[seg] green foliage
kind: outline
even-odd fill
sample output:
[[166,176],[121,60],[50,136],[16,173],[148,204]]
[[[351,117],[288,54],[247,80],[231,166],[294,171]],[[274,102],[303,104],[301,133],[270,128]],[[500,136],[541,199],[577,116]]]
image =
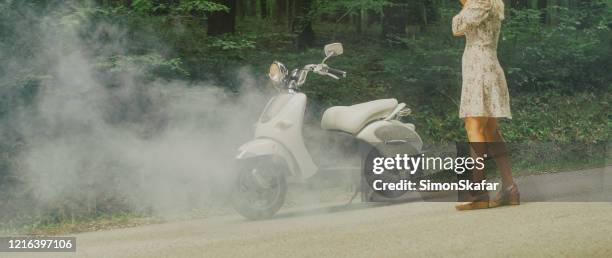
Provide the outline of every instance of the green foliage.
[[147,0],[134,0],[131,5],[134,10],[138,12],[147,14],[163,12],[169,13],[182,14],[193,12],[209,12],[222,11],[227,12],[230,10],[225,6],[211,1],[201,0],[182,0],[177,2],[162,3],[157,2],[159,1]]
[[608,10],[603,16],[588,17],[590,26],[584,26],[588,15],[588,10],[551,7],[549,11],[556,14],[555,26],[546,26],[540,22],[540,10],[511,10],[511,14],[504,24],[500,46],[500,58],[507,69],[511,87],[523,90],[536,90],[553,89],[569,91],[587,89],[595,87],[609,87],[608,83],[612,77],[610,73],[605,67],[609,65],[612,52],[610,34],[610,27],[606,26],[612,19],[612,11]]
[[185,0],[180,2],[180,3],[176,8],[177,11],[185,12],[185,13],[194,11],[203,12],[211,12],[220,11],[229,12],[229,10],[226,6],[209,1],[203,0]]
[[160,10],[166,10],[168,7],[164,4],[163,3],[157,4],[150,0],[134,0],[131,5],[131,7],[135,10],[139,12],[144,13],[154,12]]
[[342,11],[343,13],[338,21],[349,15],[359,15],[360,12],[365,11],[373,11],[378,13],[382,13],[382,8],[392,4],[389,0],[342,0],[338,1],[334,0],[319,0],[316,5],[318,9],[316,9],[319,14],[324,14],[322,13],[330,14],[335,12]]
[[208,44],[211,48],[219,50],[232,51],[236,51],[248,49],[255,49],[255,41],[249,39],[243,36],[239,35],[225,35],[217,37],[211,38],[209,44]]
[[157,54],[148,54],[146,55],[129,55],[131,56],[120,55],[112,56],[99,61],[97,65],[99,69],[106,70],[112,73],[122,73],[127,72],[135,74],[141,74],[147,76],[155,75],[155,73],[163,70],[172,71],[185,76],[189,76],[189,73],[181,67],[182,62],[180,58],[166,59]]
[[611,140],[612,124],[610,120],[610,101],[612,95],[609,91],[596,94],[592,92],[581,92],[569,94],[564,94],[557,91],[549,91],[523,94],[513,99],[512,106],[515,120],[504,125],[504,136],[511,141],[535,141],[539,142],[550,141],[565,143],[599,143]]
[[[321,54],[318,49],[301,53],[292,53],[295,36],[282,27],[277,27],[264,20],[246,20],[239,25],[240,34],[208,37],[200,18],[195,18],[190,14],[228,10],[209,1],[175,1],[170,3],[148,0],[137,0],[128,5],[114,4],[102,7],[74,5],[63,15],[64,27],[86,23],[112,23],[127,29],[124,45],[127,51],[98,56],[98,69],[112,73],[141,72],[153,79],[157,76],[189,78],[195,80],[217,80],[231,89],[237,87],[235,77],[228,67],[250,66],[254,71],[264,71],[272,60],[285,61],[291,68],[318,60]],[[610,34],[611,8],[597,0],[575,8],[552,7],[546,12],[554,14],[550,25],[542,23],[541,11],[532,9],[508,10],[508,17],[504,22],[499,51],[499,58],[506,72],[513,101],[515,121],[530,121],[522,124],[508,123],[508,138],[514,141],[527,140],[574,140],[599,141],[609,139],[608,135],[599,130],[585,131],[578,128],[561,130],[558,121],[577,120],[584,127],[589,125],[584,117],[566,117],[557,121],[538,110],[523,111],[538,106],[530,99],[545,99],[553,103],[569,101],[575,106],[585,107],[610,95],[595,94],[597,100],[574,102],[581,99],[566,100],[575,94],[609,91],[611,78],[608,67],[612,66],[612,47]],[[313,77],[305,89],[311,98],[323,107],[336,104],[347,104],[382,97],[396,97],[409,103],[415,111],[413,119],[429,140],[463,140],[462,121],[456,115],[460,96],[462,40],[452,37],[448,23],[457,10],[441,8],[437,23],[429,24],[422,32],[402,37],[390,37],[382,39],[373,34],[355,35],[342,24],[332,29],[322,21],[315,29],[320,36],[320,44],[341,40],[347,48],[347,54],[330,62],[349,71],[349,78],[342,81],[332,81]],[[316,0],[314,15],[340,13],[346,15],[363,10],[378,12],[391,1],[383,0],[336,1]],[[589,118],[590,123],[603,123],[604,111],[591,107],[583,109],[598,113],[597,119]],[[10,49],[19,43],[2,38],[2,46]],[[104,39],[97,36],[87,39],[92,43]],[[25,49],[32,49],[32,42],[19,42],[29,46]],[[32,71],[33,74],[44,75],[45,71]],[[12,19],[11,12],[7,12],[6,19]],[[16,52],[24,49],[15,47]],[[557,92],[554,96],[549,91]]]

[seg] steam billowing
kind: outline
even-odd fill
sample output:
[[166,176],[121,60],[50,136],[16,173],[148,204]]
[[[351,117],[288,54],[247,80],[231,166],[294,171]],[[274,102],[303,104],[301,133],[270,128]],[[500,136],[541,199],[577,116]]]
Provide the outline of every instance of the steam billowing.
[[[89,214],[93,211],[118,210],[151,210],[157,214],[179,212],[208,206],[223,202],[229,183],[229,177],[237,147],[251,136],[253,123],[269,95],[262,93],[246,69],[237,69],[236,74],[242,82],[239,94],[229,92],[213,85],[172,80],[152,80],[145,70],[135,67],[111,74],[100,72],[100,58],[126,53],[125,32],[120,26],[103,23],[91,24],[87,18],[51,14],[43,18],[34,18],[36,14],[31,13],[13,26],[20,41],[38,43],[29,56],[18,53],[2,53],[2,82],[19,81],[20,71],[37,71],[43,73],[41,83],[30,99],[2,103],[10,110],[1,119],[1,141],[16,143],[10,150],[10,165],[4,177],[16,178],[15,183],[2,184],[14,188],[1,190],[23,193],[9,200],[2,200],[1,217],[6,219],[17,214],[28,214],[34,217],[48,213],[77,213]],[[10,95],[15,88],[1,88],[4,97]]]

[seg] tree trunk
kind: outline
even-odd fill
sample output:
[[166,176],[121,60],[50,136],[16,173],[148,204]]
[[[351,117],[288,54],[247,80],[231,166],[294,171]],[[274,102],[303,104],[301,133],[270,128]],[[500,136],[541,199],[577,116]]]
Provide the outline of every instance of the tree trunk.
[[260,0],[260,16],[263,20],[264,19],[268,17],[268,5],[267,0]]
[[395,4],[401,4],[401,1],[393,1],[393,5],[384,6],[383,11],[382,32],[384,36],[397,35],[405,35],[405,30],[407,23],[407,18],[405,14],[400,6]]
[[411,35],[415,35],[420,33],[426,30],[429,25],[439,20],[439,5],[438,1],[434,0],[412,0],[405,4],[405,10],[403,14],[406,18],[407,28],[406,26],[407,33]]
[[245,1],[241,0],[237,0],[236,13],[237,13],[236,15],[238,19],[243,20],[246,16],[247,9],[247,5]]
[[214,0],[215,3],[223,4],[230,9],[228,12],[223,11],[213,12],[208,14],[208,32],[207,30],[208,35],[219,35],[227,33],[231,33],[235,32],[236,14],[236,0]]
[[368,13],[366,9],[362,7],[359,13],[359,16],[358,33],[363,35],[366,31],[368,26]]
[[538,10],[541,12],[540,17],[541,23],[544,24],[548,24],[548,15],[547,11],[548,5],[548,0],[538,0],[537,3]]
[[529,6],[529,0],[511,0],[511,7],[517,9],[521,9],[528,8]]
[[430,0],[425,0],[426,16],[427,21],[431,24],[432,23],[438,22],[440,19],[440,8],[442,4],[439,2],[443,2],[442,1]]
[[276,23],[280,25],[285,23],[286,21],[287,23],[287,8],[288,4],[287,0],[277,0],[275,1],[276,5],[276,12],[275,19]]
[[312,27],[312,20],[309,14],[311,10],[313,0],[294,0],[296,16],[293,22],[293,31],[298,33],[297,42],[297,47],[299,50],[303,50],[313,45],[315,36],[314,31]]
[[295,17],[295,1],[297,0],[287,0],[287,5],[288,3],[287,10],[288,10],[287,15],[288,26],[291,30],[293,28],[293,24]]
[[[252,17],[258,16],[257,15],[257,0],[248,0],[249,2],[248,11],[248,15]],[[241,1],[248,1],[246,0],[238,0]]]

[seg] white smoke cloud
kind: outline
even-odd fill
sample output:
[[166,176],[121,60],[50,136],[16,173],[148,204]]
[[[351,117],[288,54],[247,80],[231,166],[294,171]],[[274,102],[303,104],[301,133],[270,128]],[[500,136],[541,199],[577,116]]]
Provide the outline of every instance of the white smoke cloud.
[[[15,175],[30,192],[34,203],[23,203],[42,213],[68,206],[74,210],[111,209],[108,205],[126,205],[131,210],[152,210],[158,214],[179,212],[222,202],[230,183],[234,156],[239,145],[251,137],[252,125],[266,101],[267,94],[259,88],[249,69],[236,69],[236,75],[242,83],[238,93],[229,92],[212,84],[172,80],[152,80],[140,69],[131,69],[116,75],[116,85],[108,86],[108,78],[99,72],[99,56],[124,53],[125,30],[118,26],[104,23],[92,28],[87,18],[74,20],[50,15],[34,25],[43,32],[40,36],[42,46],[27,62],[12,60],[12,65],[18,68],[46,66],[50,78],[43,81],[32,103],[22,105],[2,123],[18,132],[21,143],[11,173]],[[93,32],[94,37],[105,36],[104,40],[83,40],[83,28]]]

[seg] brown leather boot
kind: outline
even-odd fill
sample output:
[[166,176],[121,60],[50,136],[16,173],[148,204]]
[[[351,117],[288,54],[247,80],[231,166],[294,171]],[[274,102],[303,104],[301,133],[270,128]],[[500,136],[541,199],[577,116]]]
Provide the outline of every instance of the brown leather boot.
[[484,209],[489,208],[489,197],[488,192],[485,191],[484,193],[481,193],[473,197],[471,201],[457,204],[456,203],[455,208],[460,211],[469,210],[480,209]]
[[495,198],[495,199],[490,201],[489,206],[491,208],[493,208],[505,205],[519,205],[520,203],[520,194],[517,186],[514,182],[513,184],[500,190]]

